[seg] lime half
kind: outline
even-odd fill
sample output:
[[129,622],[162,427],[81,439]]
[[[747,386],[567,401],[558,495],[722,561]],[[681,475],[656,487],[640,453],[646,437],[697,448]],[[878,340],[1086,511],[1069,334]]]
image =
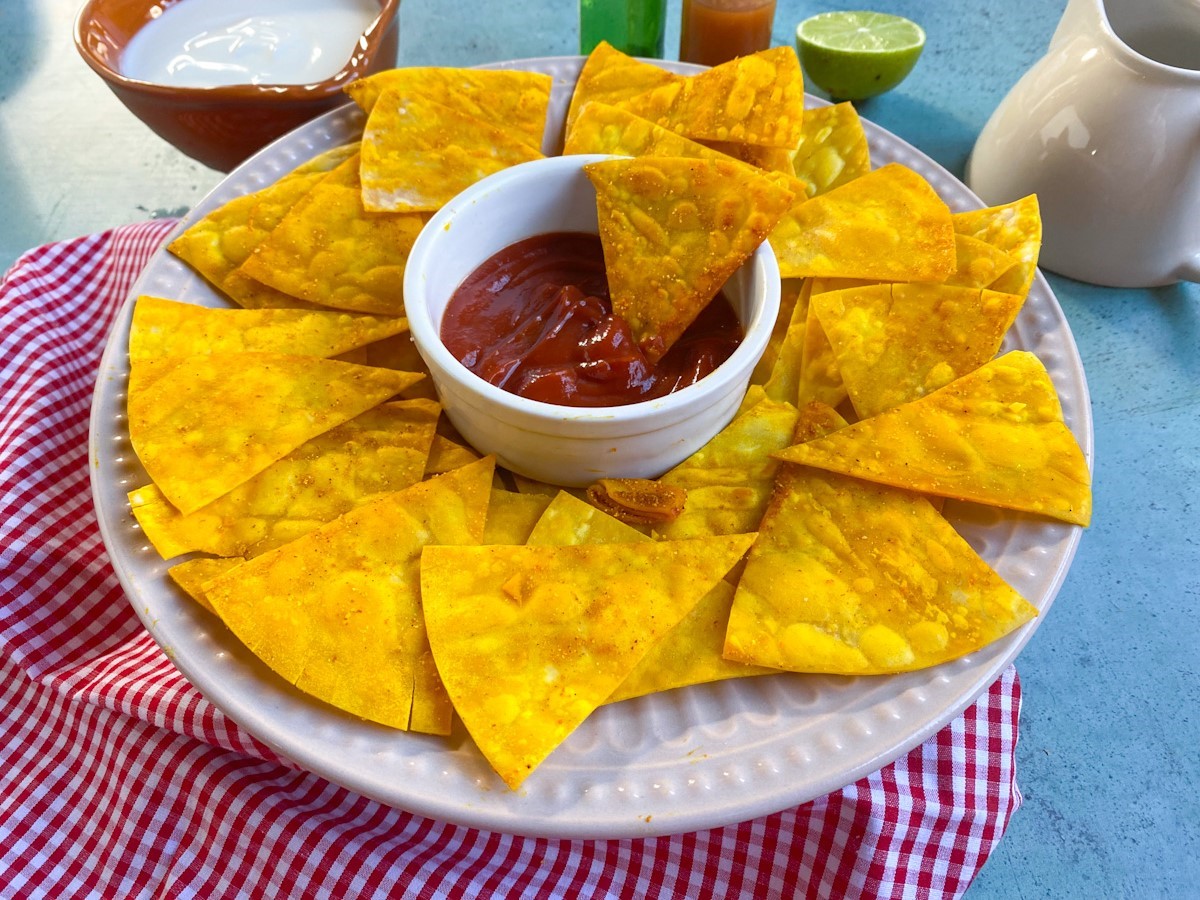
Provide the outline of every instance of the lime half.
[[865,99],[892,89],[909,74],[920,55],[925,43],[925,32],[919,25],[903,17],[868,11],[836,11],[819,14],[803,21],[797,28],[797,48],[800,60],[808,80],[837,100]]

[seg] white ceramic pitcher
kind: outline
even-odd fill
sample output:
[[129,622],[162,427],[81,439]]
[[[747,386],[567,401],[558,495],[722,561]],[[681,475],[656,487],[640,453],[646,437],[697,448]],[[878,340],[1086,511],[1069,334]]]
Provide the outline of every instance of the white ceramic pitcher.
[[1012,89],[982,130],[967,167],[967,183],[989,206],[1037,193],[1043,220],[1042,267],[1084,281],[1108,286],[1141,287],[1200,280],[1200,0],[1070,0],[1046,54]]

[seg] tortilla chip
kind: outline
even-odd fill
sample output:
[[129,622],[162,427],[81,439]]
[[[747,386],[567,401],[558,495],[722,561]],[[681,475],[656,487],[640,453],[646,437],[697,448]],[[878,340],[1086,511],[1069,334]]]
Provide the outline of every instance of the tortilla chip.
[[793,168],[794,148],[772,147],[734,142],[712,141],[704,141],[703,144],[709,148],[763,170],[793,176],[795,173]]
[[566,491],[559,491],[550,501],[528,536],[527,543],[531,546],[571,546],[587,544],[611,544],[647,541],[652,539],[636,528],[619,520],[600,509]]
[[573,91],[566,118],[566,126],[568,134],[585,107],[592,102],[612,104],[627,100],[658,87],[683,81],[686,77],[669,72],[656,65],[639,60],[618,50],[606,41],[601,41],[587,57],[580,72]]
[[781,277],[840,277],[887,281],[943,281],[955,271],[956,257],[953,226],[949,209],[923,177],[902,165],[891,163],[804,202],[791,211],[788,231],[772,233],[771,242],[779,260]]
[[541,158],[540,143],[532,146],[514,132],[418,94],[407,93],[392,87],[381,93],[370,114],[364,132],[361,162],[362,203],[369,212],[434,212],[460,192],[490,174],[519,163]]
[[988,286],[995,290],[1026,295],[1035,276],[1042,238],[1042,228],[1039,205],[1036,195],[1030,195],[1009,204],[954,214],[953,227],[956,232],[985,242],[1003,251],[1015,260],[1016,265]]
[[826,193],[871,171],[869,148],[859,116],[850,101],[837,104],[807,109],[804,114],[802,134],[792,161],[792,170],[797,177],[811,186],[810,196]]
[[239,268],[293,206],[332,169],[358,152],[359,144],[355,142],[325,151],[262,190],[229,201],[197,221],[168,245],[168,250],[188,264],[211,284],[240,306],[248,309],[308,307],[307,302],[267,286],[240,272]]
[[797,315],[797,307],[801,307],[800,317],[802,322],[806,314],[809,292],[806,288],[807,281],[800,279],[783,279],[781,283],[781,293],[780,310],[773,328],[767,347],[752,373],[751,384],[762,385],[770,378],[791,327],[793,316]]
[[207,558],[201,557],[178,564],[170,568],[168,574],[174,582],[198,604],[213,615],[217,615],[204,590],[204,585],[218,576],[241,564],[245,560],[240,558]]
[[527,494],[493,489],[484,536],[481,543],[518,545],[525,544],[534,528],[553,499],[548,494]]
[[222,556],[253,557],[288,542],[381,495],[422,481],[440,407],[431,401],[421,400],[382,404],[311,439],[242,484],[191,514],[181,514],[154,484],[139,488],[128,494],[132,511],[147,538],[165,560],[195,550]]
[[946,279],[945,284],[984,288],[995,283],[1017,264],[1016,260],[1000,249],[975,238],[955,233],[956,255],[956,272]]
[[[468,467],[381,497],[286,545],[255,558],[204,585],[210,602],[235,635],[272,670],[301,690],[353,715],[400,729],[431,724],[413,721],[414,695],[419,681],[427,692],[430,686],[421,659],[428,651],[420,599],[418,569],[421,550],[426,544],[474,544],[482,537],[494,462],[490,457]],[[437,724],[437,733],[449,733],[449,716]],[[422,710],[436,709],[437,701],[422,700]]]
[[866,418],[932,392],[993,359],[1022,304],[1023,297],[975,288],[924,284],[882,284],[817,294],[810,300],[836,355],[838,369],[859,418]]
[[737,417],[705,446],[661,477],[662,482],[687,489],[687,506],[679,517],[658,531],[663,536],[673,540],[710,535],[742,533],[755,531],[768,502],[778,464],[771,455],[791,444],[797,413],[794,406],[765,399]]
[[808,315],[809,297],[811,293],[810,283],[806,280],[800,282],[802,286],[792,307],[789,320],[769,375],[763,386],[766,396],[778,402],[784,402],[796,405],[798,396]]
[[919,492],[1039,514],[1086,526],[1091,516],[1090,473],[1081,448],[1063,421],[1060,403],[1045,368],[1032,353],[1014,350],[932,393],[812,442],[792,446],[776,454],[777,458]]
[[426,475],[441,474],[469,464],[481,458],[477,452],[442,435],[436,434],[433,440],[427,462]]
[[502,128],[536,149],[542,146],[553,79],[548,74],[517,70],[495,70],[439,67],[404,67],[384,71],[352,82],[342,89],[366,112],[370,113],[381,94],[389,90],[412,96],[417,96],[449,106],[498,128]]
[[682,488],[651,479],[629,478],[605,478],[592,483],[586,490],[587,502],[629,526],[660,526],[675,520],[682,513],[686,503],[686,491]]
[[635,339],[652,363],[661,357],[743,262],[755,251],[789,205],[793,195],[741,163],[668,157],[648,157],[635,159],[615,159],[587,165],[584,170],[596,188],[599,225],[614,312],[628,322]]
[[688,541],[560,547],[502,546],[458,547],[428,546],[421,557],[421,588],[428,634],[438,669],[458,713],[484,756],[510,788],[516,789],[541,761],[611,694],[655,642],[679,622],[745,552],[754,536],[741,535]]
[[802,73],[795,51],[789,47],[777,47],[734,59],[691,77],[670,82],[613,104],[694,140],[721,141],[795,149],[801,139],[804,110],[804,89]]
[[811,402],[820,402],[836,408],[847,396],[847,391],[842,379],[835,352],[821,325],[811,297],[822,292],[820,279],[808,280],[810,295],[805,321],[796,402],[796,406],[804,406]]
[[271,233],[244,262],[239,271],[278,290],[325,307],[385,315],[403,315],[403,276],[408,254],[428,216],[420,214],[369,214],[363,207],[357,155],[340,164],[295,204]]
[[407,331],[407,320],[399,317],[379,317],[313,309],[244,309],[210,308],[146,295],[137,297],[131,322],[129,344],[131,391],[142,388],[166,368],[147,365],[159,360],[216,352],[266,351],[327,358],[340,355],[378,340]]
[[[777,488],[739,583],[730,614],[724,654],[731,659],[799,672],[856,675],[885,674],[929,667],[979,649],[1037,616],[1037,611],[993,571],[924,498],[890,487],[794,465],[785,465],[780,471]],[[829,425],[836,415],[826,407],[821,415]]]
[[149,386],[128,397],[129,430],[134,449],[151,479],[183,514],[193,513],[241,484],[310,439],[374,407],[423,376],[365,367],[317,358],[258,352],[254,353],[220,353],[188,357]]
[[[620,108],[594,101],[586,105],[567,134],[563,154],[599,153],[630,156],[682,157],[729,162],[746,162],[703,143],[685,137]],[[784,190],[791,192],[796,200],[807,198],[808,186],[788,172],[759,171],[751,165],[751,170],[767,178]]]
[[[655,644],[605,702],[614,702],[685,686],[766,673],[770,670],[727,661],[721,655],[734,586],[723,580],[706,594],[684,618]],[[573,546],[587,544],[616,544],[652,540],[633,528],[563,491],[552,501],[530,536],[528,544],[538,546]]]

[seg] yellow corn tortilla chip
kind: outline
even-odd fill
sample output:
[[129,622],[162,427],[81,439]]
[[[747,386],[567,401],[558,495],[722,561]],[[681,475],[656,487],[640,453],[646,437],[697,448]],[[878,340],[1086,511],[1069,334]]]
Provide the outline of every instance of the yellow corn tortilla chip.
[[722,577],[751,545],[752,534],[676,542],[547,547],[480,546],[468,547],[427,546],[421,557],[421,590],[427,629],[437,666],[455,708],[481,752],[508,786],[514,790],[594,709],[601,705],[661,636],[671,629]]
[[[781,467],[777,488],[738,585],[729,620],[724,654],[731,659],[799,672],[850,675],[886,674],[929,667],[975,651],[1036,617],[1038,611],[998,576],[924,498],[902,490],[790,464]],[[829,424],[837,415],[827,408],[820,414]]]
[[531,533],[539,521],[552,499],[550,495],[522,493],[493,489],[484,536],[481,543],[520,545],[526,543]]
[[[585,106],[567,134],[563,154],[602,153],[612,155],[682,157],[748,164],[742,160],[698,141],[692,140],[622,109],[600,102],[592,102]],[[794,195],[794,203],[807,198],[808,186],[789,172],[757,171],[752,164],[750,168]],[[772,148],[750,148],[765,151]]]
[[[733,596],[733,586],[722,580],[701,599],[683,619],[654,645],[608,698],[608,703],[695,684],[768,673],[768,669],[727,661],[722,656],[726,627]],[[587,544],[616,544],[653,540],[632,527],[566,492],[561,492],[548,506],[528,539],[531,546],[571,546]]]
[[792,280],[801,284],[796,301],[792,304],[790,316],[786,324],[785,331],[769,375],[763,385],[766,396],[778,402],[784,402],[796,405],[798,396],[808,315],[808,307],[811,291],[808,280]]
[[859,116],[850,102],[808,109],[804,113],[802,133],[792,161],[792,170],[797,177],[811,186],[809,197],[825,193],[870,172],[871,168],[868,144]]
[[542,146],[553,79],[549,74],[517,70],[495,70],[437,67],[404,67],[384,71],[352,82],[343,89],[365,112],[370,113],[381,94],[389,90],[412,96],[418,96],[450,106],[494,126],[503,128],[536,149]]
[[1040,210],[1036,195],[1029,195],[1011,203],[988,208],[958,213],[953,216],[953,226],[956,232],[985,242],[1003,251],[1015,260],[1016,264],[988,286],[995,290],[1026,295],[1035,276],[1042,238]]
[[379,317],[316,309],[267,309],[209,308],[143,294],[137,298],[131,322],[129,344],[131,391],[147,384],[180,357],[215,352],[267,351],[327,358],[340,355],[373,342],[408,331],[408,321],[401,317]]
[[235,557],[227,558],[210,558],[200,557],[170,567],[168,574],[172,580],[199,605],[216,616],[216,611],[208,600],[204,585],[218,576],[241,564],[245,559]]
[[795,51],[789,47],[777,47],[734,59],[691,77],[669,82],[613,104],[691,139],[741,143],[795,149],[801,139],[804,110],[804,89],[802,73]]
[[737,417],[702,448],[660,478],[662,482],[687,489],[688,501],[683,513],[671,523],[658,530],[662,536],[674,540],[708,535],[754,532],[769,500],[777,464],[771,455],[791,444],[797,411],[792,405],[764,399]]
[[629,323],[632,334],[652,362],[660,358],[742,263],[755,251],[789,206],[793,195],[741,163],[669,157],[606,160],[585,166],[585,172],[596,189],[600,231],[614,312]]
[[887,281],[945,281],[956,269],[954,233],[950,210],[924,178],[901,164],[891,163],[800,204],[791,211],[786,232],[777,229],[770,239],[779,261],[782,277],[840,277]]
[[370,212],[432,212],[483,177],[516,164],[541,158],[540,145],[530,145],[513,132],[426,97],[389,88],[378,97],[365,126],[360,169],[363,205]]
[[797,307],[801,308],[801,318],[806,315],[809,292],[805,289],[806,281],[801,279],[782,279],[781,284],[781,293],[780,310],[773,328],[767,347],[752,373],[751,384],[763,385],[770,377],[785,341],[792,323],[793,316],[797,315]]
[[[593,102],[608,104],[618,103],[661,86],[684,81],[684,76],[674,74],[656,65],[639,60],[618,50],[606,41],[601,41],[588,56],[582,67],[573,91],[566,118],[566,128],[569,133],[585,106]],[[602,152],[598,151],[574,151],[579,152]]]
[[803,406],[815,401],[835,408],[848,396],[837,363],[837,357],[829,340],[822,327],[811,298],[824,290],[822,283],[826,279],[810,279],[806,281],[810,295],[807,307],[802,344],[800,371],[797,389],[796,406]]
[[702,141],[704,146],[763,170],[794,176],[793,160],[796,152],[794,148],[773,147],[733,142],[713,141]]
[[394,492],[422,480],[440,406],[426,399],[383,404],[309,440],[245,482],[191,514],[182,515],[153,483],[128,494],[132,511],[147,538],[165,560],[195,550],[222,556],[253,557],[283,544],[383,494]]
[[[377,499],[288,544],[250,560],[205,584],[204,590],[217,613],[239,639],[272,670],[299,689],[358,717],[404,730],[419,724],[413,721],[414,694],[419,682],[429,692],[428,672],[421,660],[428,650],[421,605],[418,570],[421,548],[429,544],[475,544],[483,533],[494,460],[488,459]],[[439,733],[449,733],[449,715],[437,724]],[[437,701],[422,700],[424,713],[438,707]]]
[[426,475],[441,474],[469,464],[479,459],[480,455],[471,448],[450,439],[440,434],[435,434],[427,462]]
[[328,172],[358,152],[359,144],[355,142],[325,151],[266,188],[225,203],[191,226],[168,245],[169,251],[187,263],[216,288],[240,306],[248,309],[307,307],[307,302],[261,283],[241,272],[240,267],[292,207]]
[[994,284],[1010,270],[1017,266],[1016,260],[1002,250],[975,238],[955,233],[956,257],[956,271],[943,283],[954,285],[984,288]]
[[340,164],[299,200],[243,263],[239,271],[278,290],[324,307],[385,315],[403,315],[403,276],[408,254],[428,216],[420,214],[370,214],[363,207],[358,169],[359,161],[357,155]]
[[823,330],[836,353],[838,369],[858,417],[865,418],[930,393],[993,359],[1023,303],[1023,297],[975,288],[930,284],[882,284],[816,294],[811,300]]
[[1044,515],[1074,524],[1087,525],[1091,515],[1090,473],[1083,452],[1062,418],[1061,406],[1046,370],[1036,356],[1025,351],[1012,351],[926,396],[857,423],[818,440],[790,447],[776,454],[778,458],[910,490]]
[[173,505],[185,514],[193,513],[244,482],[312,438],[383,402],[422,376],[316,358],[257,352],[253,353],[220,353],[188,357],[141,391],[131,393],[128,399],[129,430],[132,444],[148,475]]

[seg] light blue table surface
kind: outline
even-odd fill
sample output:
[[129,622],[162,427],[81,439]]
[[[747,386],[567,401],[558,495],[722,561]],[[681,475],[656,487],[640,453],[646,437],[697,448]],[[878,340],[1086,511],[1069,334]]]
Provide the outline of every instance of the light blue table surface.
[[[1017,768],[1025,803],[968,895],[971,899],[1049,897],[1200,897],[1200,689],[1200,294],[1196,284],[1140,291],[1103,289],[1048,275],[1079,346],[1091,391],[1096,443],[1094,524],[1086,532],[1064,588],[1018,662],[1024,697]],[[35,245],[148,218],[183,213],[219,182],[221,175],[183,157],[133,118],[79,60],[70,38],[78,0],[0,0],[0,269]],[[1006,3],[983,0],[881,0],[873,8],[912,17],[927,28],[928,45],[915,71],[897,90],[859,105],[861,114],[917,146],[960,177],[979,129],[1021,73],[1041,56],[1062,10],[1063,0]],[[452,2],[405,0],[402,10],[401,63],[455,65],[577,52],[577,11],[571,0]],[[790,45],[796,22],[839,4],[780,0],[773,43]],[[666,56],[676,56],[680,0],[670,0]]]

